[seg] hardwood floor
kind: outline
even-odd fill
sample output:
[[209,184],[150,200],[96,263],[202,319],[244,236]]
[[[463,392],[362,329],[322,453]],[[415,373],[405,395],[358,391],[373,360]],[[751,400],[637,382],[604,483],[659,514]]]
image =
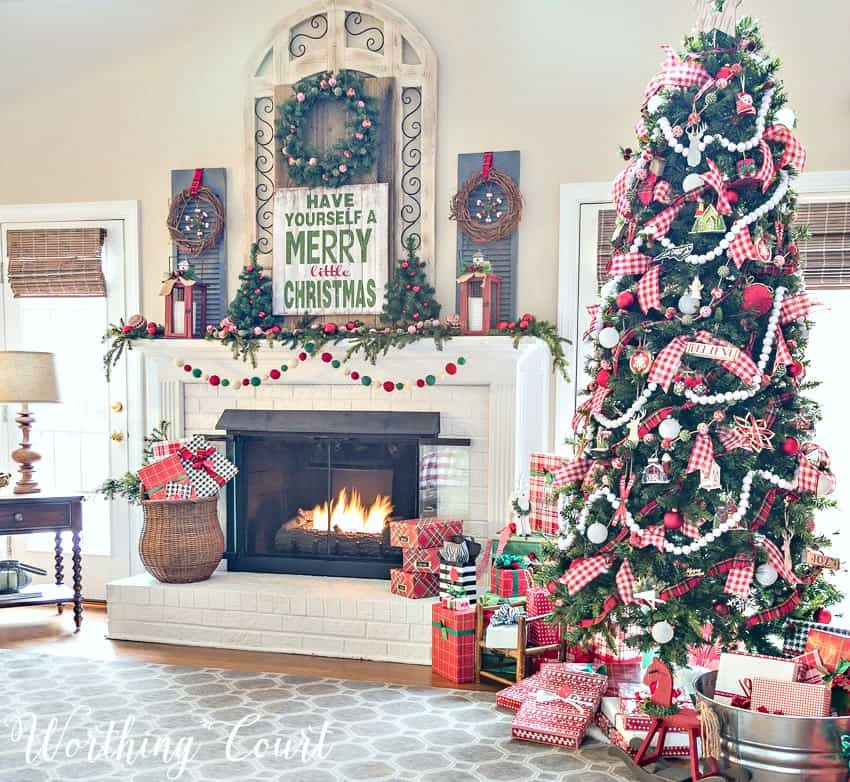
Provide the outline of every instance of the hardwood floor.
[[484,684],[457,685],[433,674],[427,666],[309,656],[117,641],[106,638],[106,609],[104,605],[86,604],[81,631],[75,635],[72,614],[68,611],[58,617],[54,607],[10,608],[0,611],[0,648],[5,648],[104,660],[130,660],[197,667],[208,667],[334,677],[344,679],[385,682],[403,685],[492,690],[499,688]]

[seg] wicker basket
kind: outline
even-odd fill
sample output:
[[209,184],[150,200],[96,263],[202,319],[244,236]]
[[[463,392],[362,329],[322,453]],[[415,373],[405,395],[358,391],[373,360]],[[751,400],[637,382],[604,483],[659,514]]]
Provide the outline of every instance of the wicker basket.
[[221,561],[225,548],[224,538],[217,516],[218,496],[191,500],[148,500],[143,502],[144,524],[139,545],[140,558],[150,574],[162,583],[191,583],[208,579]]

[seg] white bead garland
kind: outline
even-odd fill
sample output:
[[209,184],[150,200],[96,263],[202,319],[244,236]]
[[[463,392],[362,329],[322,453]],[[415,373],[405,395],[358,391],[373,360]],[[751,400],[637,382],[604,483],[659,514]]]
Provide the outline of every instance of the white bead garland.
[[[744,152],[759,146],[765,130],[767,113],[768,113],[774,92],[773,87],[765,92],[755,120],[756,126],[756,132],[751,138],[743,142],[733,142],[720,134],[712,135],[707,133],[699,143],[699,151],[704,151],[710,145],[716,142],[722,147],[731,151]],[[669,147],[687,159],[689,149],[676,139],[670,121],[663,116],[658,119],[658,125]]]

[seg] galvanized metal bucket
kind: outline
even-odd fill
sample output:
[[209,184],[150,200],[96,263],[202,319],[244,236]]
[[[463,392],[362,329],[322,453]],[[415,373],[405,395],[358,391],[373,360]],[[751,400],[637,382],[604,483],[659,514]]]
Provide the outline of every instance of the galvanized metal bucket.
[[719,718],[721,738],[721,767],[726,775],[736,780],[750,780],[754,782],[848,782],[847,760],[842,757],[840,750],[841,735],[850,733],[850,716],[830,718],[812,718],[765,714],[718,703],[713,700],[716,672],[708,672],[697,680],[697,701],[707,701]]

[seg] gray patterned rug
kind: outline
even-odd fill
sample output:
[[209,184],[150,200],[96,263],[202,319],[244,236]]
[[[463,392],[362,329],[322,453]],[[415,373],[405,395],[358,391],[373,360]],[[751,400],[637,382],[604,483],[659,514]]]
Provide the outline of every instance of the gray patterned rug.
[[124,782],[208,782],[238,780],[242,782],[338,782],[342,780],[449,782],[512,780],[527,782],[618,782],[643,778],[604,745],[587,743],[576,753],[510,739],[511,715],[497,710],[491,693],[400,686],[292,675],[91,660],[2,650],[0,654],[0,781],[25,782],[120,780]]

